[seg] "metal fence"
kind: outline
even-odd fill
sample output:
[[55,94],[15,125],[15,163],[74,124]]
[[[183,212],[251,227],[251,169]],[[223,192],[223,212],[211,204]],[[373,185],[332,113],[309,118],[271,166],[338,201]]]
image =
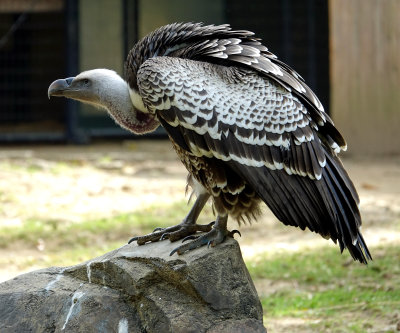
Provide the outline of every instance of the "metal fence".
[[[82,29],[86,32],[91,28],[83,25],[82,6],[91,1],[94,7],[105,1],[81,0],[1,0],[0,5],[0,142],[33,141],[67,141],[79,143],[88,142],[93,137],[127,136],[131,134],[115,125],[113,121],[105,114],[87,115],[78,103],[64,99],[55,99],[49,102],[46,95],[48,86],[54,79],[76,75],[80,69],[80,46]],[[302,1],[290,0],[254,0],[250,1],[236,0],[213,0],[191,5],[185,0],[172,0],[167,4],[162,0],[115,0],[121,13],[121,21],[113,24],[121,24],[121,43],[124,56],[148,25],[149,19],[153,25],[159,25],[174,21],[218,21],[229,22],[234,28],[254,30],[273,52],[293,66],[316,92],[327,109],[329,102],[329,53],[328,8],[327,1],[311,0]],[[167,12],[157,16],[153,11],[160,8]],[[212,13],[200,6],[208,6],[220,14]],[[106,44],[108,40],[96,40],[97,46],[101,43]],[[160,131],[155,134],[164,134]]]

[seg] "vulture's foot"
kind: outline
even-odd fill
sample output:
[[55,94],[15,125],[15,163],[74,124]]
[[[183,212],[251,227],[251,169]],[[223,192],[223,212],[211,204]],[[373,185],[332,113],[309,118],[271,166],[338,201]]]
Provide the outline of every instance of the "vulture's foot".
[[221,243],[228,237],[234,237],[234,234],[239,233],[237,234],[241,235],[238,230],[228,231],[227,228],[227,216],[222,217],[218,217],[215,226],[208,232],[200,236],[190,235],[184,238],[182,242],[189,240],[193,240],[174,249],[170,254],[172,256],[175,252],[179,255],[183,254],[183,253],[205,245],[213,247]]
[[188,223],[185,221],[177,225],[166,228],[157,228],[151,233],[143,236],[139,236],[131,238],[128,243],[136,241],[138,245],[143,245],[148,242],[155,242],[161,240],[168,239],[172,242],[182,239],[189,236],[189,237],[197,232],[207,232],[211,230],[214,223],[214,221],[206,225],[200,225],[193,223]]
[[194,234],[199,231],[202,232],[207,232],[211,230],[214,222],[207,225],[200,225],[196,224],[198,217],[209,197],[209,193],[203,193],[198,196],[193,206],[188,214],[181,223],[175,226],[170,227],[166,228],[156,228],[152,233],[142,236],[134,237],[129,240],[128,244],[136,240],[138,245],[142,245],[148,242],[155,242],[160,240],[169,239],[172,241],[176,241],[178,240]]

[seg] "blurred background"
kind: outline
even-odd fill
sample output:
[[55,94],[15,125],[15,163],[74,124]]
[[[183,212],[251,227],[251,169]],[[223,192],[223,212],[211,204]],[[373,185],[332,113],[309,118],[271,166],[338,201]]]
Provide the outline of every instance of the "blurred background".
[[[260,223],[242,228],[241,247],[264,307],[266,326],[276,331],[382,332],[400,330],[400,241],[400,56],[400,0],[191,0],[0,0],[0,281],[5,280],[25,271],[52,265],[71,265],[123,245],[131,236],[148,232],[155,227],[177,224],[189,210],[184,199],[185,173],[162,130],[140,139],[118,127],[105,112],[61,98],[47,99],[47,88],[54,79],[73,76],[84,70],[102,67],[115,70],[122,75],[125,56],[136,41],[159,26],[179,21],[199,21],[209,24],[229,23],[233,28],[253,31],[273,53],[296,70],[315,92],[348,142],[349,150],[344,155],[344,162],[360,193],[365,237],[376,262],[365,268],[351,262],[347,254],[340,256],[336,247],[318,236],[280,225],[267,209]],[[205,224],[213,218],[209,209],[201,219]]]

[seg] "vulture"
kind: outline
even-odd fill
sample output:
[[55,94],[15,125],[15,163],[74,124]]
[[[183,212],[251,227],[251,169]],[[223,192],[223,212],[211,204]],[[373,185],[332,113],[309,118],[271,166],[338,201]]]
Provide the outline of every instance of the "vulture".
[[[136,134],[144,134],[154,131],[161,125],[168,135],[174,149],[189,173],[188,183],[197,197],[187,216],[176,226],[155,229],[152,233],[130,239],[140,245],[165,239],[188,241],[170,252],[180,254],[204,245],[216,246],[239,231],[226,229],[229,215],[240,223],[255,220],[260,214],[260,205],[263,201],[283,224],[310,230],[338,244],[342,253],[346,247],[353,259],[365,264],[372,258],[360,231],[361,223],[358,194],[337,154],[347,147],[344,139],[336,128],[317,97],[299,74],[269,51],[251,31],[234,30],[228,25],[205,25],[201,23],[175,23],[161,27],[137,42],[128,54],[124,67],[124,79],[110,69],[96,69],[85,71],[74,77],[56,80],[49,87],[47,96],[62,96],[105,109],[120,126]],[[215,221],[205,225],[195,223],[210,197],[216,216]]]

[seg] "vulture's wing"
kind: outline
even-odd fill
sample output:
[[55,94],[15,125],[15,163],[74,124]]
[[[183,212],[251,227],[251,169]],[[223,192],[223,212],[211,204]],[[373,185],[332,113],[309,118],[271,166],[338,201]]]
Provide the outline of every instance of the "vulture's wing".
[[320,140],[319,126],[301,101],[285,87],[250,70],[170,57],[156,57],[146,61],[138,70],[138,87],[144,103],[151,112],[155,112],[173,141],[191,154],[218,159],[222,161],[255,189],[258,194],[283,223],[309,229],[338,242],[342,250],[347,247],[354,258],[364,263],[371,257],[358,229],[361,224],[356,190],[337,157],[327,145]]
[[237,66],[250,69],[279,83],[296,96],[308,109],[310,116],[319,127],[319,134],[326,143],[336,152],[346,149],[346,142],[334,126],[329,116],[325,113],[322,105],[311,89],[307,86],[301,76],[286,64],[282,62],[262,44],[258,38],[254,37],[254,33],[246,30],[232,30],[229,25],[205,25],[198,23],[175,23],[157,29],[135,45],[128,55],[125,65],[125,76],[132,90],[137,88],[137,72],[142,63],[147,59],[158,56],[166,56],[203,61],[226,66]]

